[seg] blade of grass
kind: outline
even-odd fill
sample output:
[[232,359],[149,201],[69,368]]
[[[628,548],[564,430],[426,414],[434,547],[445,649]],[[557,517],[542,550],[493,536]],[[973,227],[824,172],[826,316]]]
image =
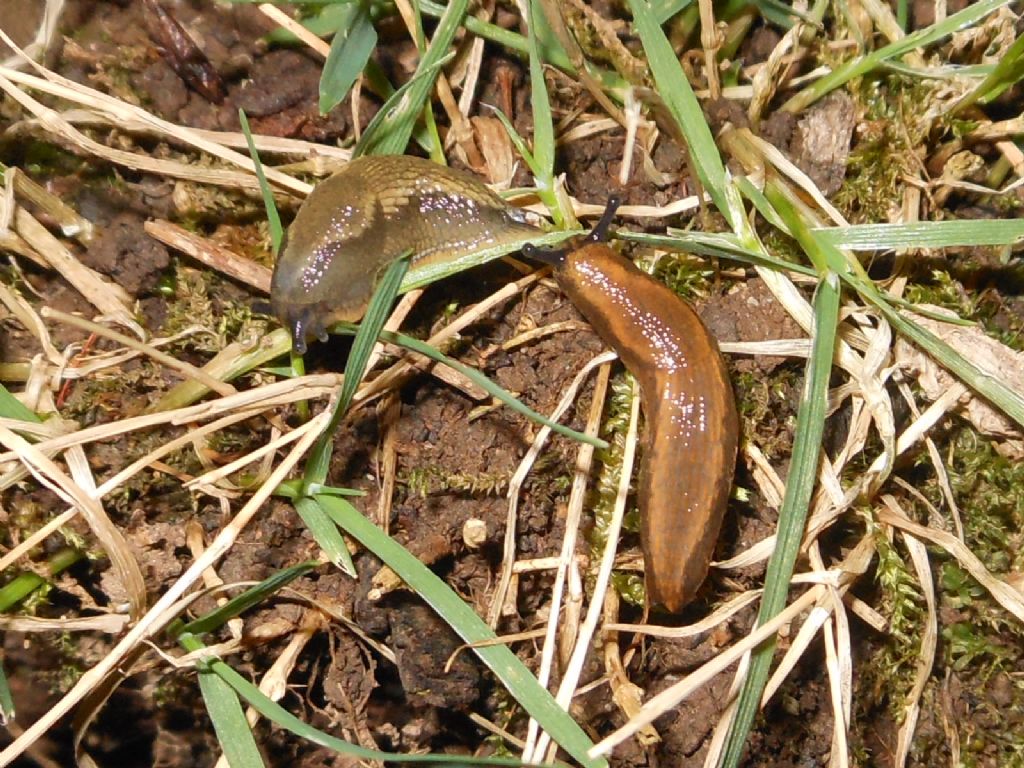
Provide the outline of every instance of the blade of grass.
[[371,298],[367,311],[358,329],[345,369],[343,384],[330,421],[323,434],[314,447],[305,467],[304,480],[307,487],[311,484],[322,484],[326,481],[333,445],[334,433],[345,414],[362,379],[370,355],[389,314],[408,266],[408,254],[404,254],[389,266]]
[[[397,140],[387,132],[401,129],[398,125],[392,126],[393,122],[406,113],[409,108],[409,98],[415,87],[422,81],[433,82],[437,73],[454,55],[450,54],[429,69],[419,69],[412,79],[393,92],[374,116],[363,133],[353,152],[354,157],[370,154],[400,154],[405,148],[398,152],[385,151],[391,146],[399,144]],[[411,132],[415,126],[415,115],[412,120]]]
[[1004,54],[1000,57],[991,73],[975,88],[961,99],[952,109],[952,113],[957,114],[978,102],[989,103],[1018,82],[1024,75],[1024,36],[1019,36]]
[[738,237],[729,233],[709,233],[694,231],[669,230],[668,235],[659,235],[640,232],[620,231],[616,233],[616,238],[670,251],[726,259],[756,266],[764,266],[783,271],[789,271],[811,276],[817,274],[814,269],[803,264],[786,261],[746,247],[740,241]]
[[983,246],[1014,245],[1024,241],[1024,221],[1017,219],[985,219],[981,220],[960,220],[898,224],[869,224],[830,228],[818,228],[811,230],[816,238],[835,247],[857,250],[873,250],[911,248],[938,248],[956,246]]
[[798,113],[828,93],[853,79],[867,74],[887,60],[901,56],[917,48],[929,45],[963,28],[976,23],[990,13],[1007,4],[1011,0],[979,0],[940,22],[916,31],[873,52],[851,59],[789,99],[780,109],[789,112]]
[[[529,42],[524,36],[469,15],[463,21],[468,32],[508,50],[527,56],[529,55]],[[571,74],[575,71],[569,57],[555,39],[550,44],[542,47],[543,59],[562,70]],[[419,5],[421,11],[426,15],[436,18],[442,17],[447,7],[431,0],[420,0]],[[623,82],[613,73],[594,71],[606,84],[611,83],[623,86]]]
[[520,761],[509,758],[476,756],[469,758],[447,755],[411,754],[397,754],[368,749],[329,735],[307,724],[269,698],[222,660],[210,658],[201,663],[220,678],[250,706],[271,722],[311,742],[363,761],[381,761],[385,763],[405,763],[436,764],[474,768],[478,766],[520,766],[525,764]]
[[[253,768],[265,766],[260,752],[245,716],[244,710],[235,691],[221,677],[211,670],[208,664],[198,664],[198,680],[201,693],[221,749],[231,768]],[[205,646],[193,636],[186,633],[179,637],[180,644],[189,652],[202,650]]]
[[[478,371],[447,356],[428,344],[400,333],[381,331],[380,339],[406,348],[447,366],[461,373],[509,408],[544,426],[548,427],[553,431],[576,441],[586,443],[602,449],[608,448],[605,441],[584,434],[551,420],[531,409]],[[355,333],[358,326],[346,323],[340,323],[331,328],[332,332],[348,335]]]
[[17,575],[0,589],[0,613],[5,613],[38,589],[47,584],[46,580],[41,576],[31,571],[26,571]]
[[179,626],[171,625],[167,631],[173,636],[183,633],[198,636],[215,630],[223,626],[226,622],[273,595],[297,578],[317,567],[319,563],[315,560],[305,562],[280,570],[264,580],[195,620]]
[[[0,613],[6,612],[39,589],[49,584],[39,573],[25,571],[14,578],[0,589]],[[86,551],[71,547],[64,547],[49,558],[46,567],[50,576],[55,577],[76,563],[86,558]]]
[[[473,610],[437,576],[390,537],[362,516],[350,505],[337,498],[321,495],[315,498],[332,517],[336,523],[384,562],[413,589],[469,644],[495,640],[495,635]],[[587,751],[594,745],[581,728],[554,700],[510,649],[504,645],[478,646],[471,648],[491,670],[519,703],[573,758],[586,768],[608,765],[602,758],[588,758]]]
[[0,726],[6,726],[16,716],[16,710],[9,684],[2,664],[0,664]]
[[537,35],[537,25],[544,14],[537,9],[537,1],[533,0],[529,5],[528,41],[529,45],[529,65],[534,136],[533,154],[541,181],[550,187],[553,178],[555,143],[551,109],[544,74],[544,65]]
[[335,565],[346,574],[355,577],[357,572],[352,556],[343,537],[337,527],[316,503],[307,496],[302,496],[294,500],[294,506],[302,521],[331,563]]
[[272,190],[265,176],[244,110],[239,108],[239,117],[242,129],[247,141],[250,155],[253,161],[265,208],[270,231],[273,254],[278,253],[283,237],[283,227],[273,197]]
[[41,423],[42,419],[36,414],[24,405],[0,383],[0,417],[35,423]]
[[242,706],[236,693],[224,680],[210,670],[200,670],[198,674],[198,684],[209,717],[213,725],[220,748],[230,768],[261,768],[265,765]]
[[522,236],[500,245],[483,248],[465,253],[447,263],[423,264],[414,264],[408,271],[400,289],[402,293],[431,284],[439,280],[453,276],[470,268],[488,263],[501,256],[517,252],[527,243],[532,243],[538,246],[555,245],[580,233],[576,231],[560,231],[541,233],[538,229],[536,233],[525,232]]
[[421,114],[435,82],[437,74],[450,55],[449,49],[465,15],[468,0],[451,0],[435,31],[429,47],[421,59],[416,75],[385,104],[363,134],[355,150],[355,156],[370,154],[400,154],[405,151],[417,119]]
[[[814,327],[812,333],[812,352],[807,364],[803,391],[798,408],[792,455],[783,501],[780,510],[775,550],[770,558],[765,579],[765,586],[757,623],[762,625],[780,612],[785,606],[817,476],[828,401],[828,386],[834,354],[841,291],[839,277],[828,268],[828,260],[803,220],[785,197],[769,185],[764,193],[822,275],[814,296]],[[738,766],[769,675],[775,644],[774,639],[759,647],[753,654],[738,700],[719,765],[729,768]]]
[[[555,191],[554,167],[555,151],[555,141],[551,107],[544,77],[544,63],[538,38],[538,26],[543,18],[543,12],[538,6],[537,0],[532,0],[529,4],[528,40],[529,44],[529,65],[534,134],[531,169],[535,177],[539,196],[554,218],[557,227],[563,228],[565,219]],[[511,126],[505,120],[506,130]]]
[[661,28],[647,0],[629,0],[629,6],[633,14],[635,30],[640,37],[660,96],[685,137],[688,147],[690,159],[702,185],[735,232],[737,227],[726,199],[726,173],[721,157],[698,101],[682,69],[671,45]]
[[[804,388],[798,408],[793,450],[783,502],[780,510],[776,546],[768,565],[765,581],[765,589],[758,617],[758,625],[764,624],[784,608],[817,476],[827,407],[828,383],[831,371],[840,296],[839,281],[833,273],[828,273],[819,284],[814,299],[815,321],[811,353],[806,370]],[[730,768],[738,766],[768,678],[776,641],[770,640],[753,653],[724,749],[720,765]]]
[[325,63],[319,83],[319,111],[325,115],[346,97],[353,84],[365,67],[377,43],[377,33],[371,21],[368,6],[365,2],[351,2],[343,6],[342,16],[337,26],[328,57]]

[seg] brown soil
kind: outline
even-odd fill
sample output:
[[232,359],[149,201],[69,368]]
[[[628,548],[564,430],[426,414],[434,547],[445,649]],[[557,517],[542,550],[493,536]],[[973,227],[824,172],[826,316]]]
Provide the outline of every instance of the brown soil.
[[[473,712],[505,724],[508,698],[472,654],[460,653],[445,667],[460,642],[429,608],[401,589],[373,602],[367,596],[380,563],[359,552],[357,582],[322,567],[294,584],[296,589],[351,617],[363,632],[395,650],[394,664],[373,652],[340,625],[323,626],[303,652],[282,703],[305,720],[356,741],[396,750],[472,752],[488,737],[467,716]],[[165,119],[200,128],[238,129],[237,108],[245,108],[255,132],[332,143],[351,138],[351,109],[347,101],[325,117],[317,113],[318,60],[297,49],[270,48],[260,39],[269,25],[253,6],[191,2],[165,3],[184,28],[202,35],[203,49],[223,82],[226,98],[217,105],[180,77],[154,43],[142,3],[70,1],[62,23],[70,38],[53,55],[57,71],[143,105]],[[483,613],[501,560],[506,510],[503,494],[535,428],[505,408],[475,414],[478,403],[424,374],[402,387],[395,431],[398,481],[389,522],[390,533]],[[181,185],[47,149],[41,136],[0,137],[0,161],[23,167],[46,167],[40,179],[100,227],[100,236],[80,258],[138,298],[144,326],[162,335],[185,308],[203,306],[213,318],[236,314],[260,297],[183,261],[145,234],[143,222],[156,217],[183,220],[215,238],[253,249],[262,212],[257,199],[230,192],[181,200]],[[219,752],[192,673],[153,664],[121,685],[87,735],[86,748],[102,766],[210,766]],[[499,346],[526,327],[580,317],[556,290],[543,284],[510,301],[464,333],[456,354],[541,412],[550,412],[579,367],[604,347],[589,329],[555,334],[507,353]],[[225,512],[212,498],[191,495],[165,473],[150,470],[107,506],[143,566],[150,595],[159,595],[190,561],[185,526],[196,522],[209,534],[225,524]],[[832,740],[832,708],[823,659],[807,655],[759,720],[745,765],[787,768],[826,764]],[[113,644],[107,635],[60,636],[6,632],[3,640],[4,666],[18,704],[18,724],[28,725]],[[788,457],[802,368],[791,360],[730,358],[747,431],[778,461]],[[841,185],[852,128],[852,107],[837,96],[796,121],[780,118],[761,128],[828,192]],[[794,338],[802,335],[758,279],[715,278],[703,284],[697,307],[721,342]],[[317,554],[317,547],[289,503],[270,501],[217,569],[223,581],[257,580]],[[616,751],[616,765],[700,767],[732,677],[732,668],[657,723],[663,743],[644,750],[631,743]],[[574,444],[558,437],[523,490],[517,532],[521,557],[557,553],[564,526],[565,481],[575,456]],[[115,380],[80,381],[61,396],[62,414],[85,425],[140,414],[178,379],[146,363],[128,362]],[[653,640],[640,644],[627,673],[650,697],[748,631],[755,614],[748,608],[721,631],[692,640]],[[336,441],[330,483],[367,492],[353,503],[370,518],[378,513],[383,410],[366,408],[348,417]],[[616,183],[624,135],[614,132],[571,144],[558,160],[574,195],[600,203]],[[466,308],[518,275],[507,266],[493,266],[431,288],[406,327],[411,334],[428,330],[452,306]],[[105,562],[91,562],[61,577],[38,614],[58,616],[112,603]],[[247,631],[276,627],[277,639],[248,649],[231,663],[252,678],[272,664],[306,611],[283,599],[245,616]],[[745,502],[733,500],[717,556],[729,557],[774,531],[774,514],[754,490]],[[60,506],[54,494],[28,484],[0,495],[0,521],[11,530],[32,530]],[[659,170],[680,180],[658,189],[637,170],[624,193],[629,202],[655,204],[689,194],[684,158],[668,141],[653,157]],[[338,766],[351,764],[280,730],[258,727],[268,765]],[[173,433],[140,433],[93,447],[88,457],[96,477],[104,477]],[[30,269],[23,275],[34,302],[88,315],[92,310],[59,276]],[[497,70],[513,74],[515,124],[529,128],[528,77],[515,59],[496,59],[485,67],[482,102],[498,102]],[[542,573],[521,579],[517,617],[503,621],[500,634],[538,627],[551,579]],[[573,713],[593,736],[601,736],[623,721],[603,686],[575,701]],[[53,729],[20,765],[73,764],[70,728]],[[38,350],[21,325],[0,316],[0,361],[22,361]],[[222,436],[216,449],[226,456],[259,445],[270,435],[267,422],[257,419]],[[881,766],[894,746],[897,725],[882,707],[862,715],[877,720],[869,748]],[[307,369],[340,370],[348,342],[336,339],[312,349]],[[408,46],[385,41],[378,56],[388,72],[407,72]],[[725,590],[716,573],[680,622],[697,617]],[[462,530],[469,519],[483,520],[488,535],[479,547],[464,544]],[[84,335],[58,323],[48,327],[58,348],[86,340]],[[733,588],[759,586],[763,566],[729,574]],[[168,460],[174,471],[196,475],[202,469],[191,451]],[[858,652],[867,659],[877,639],[868,627],[854,626]],[[210,350],[182,344],[175,352],[200,365]],[[592,394],[586,390],[568,424],[580,429]],[[378,104],[365,94],[359,117],[365,126]],[[529,666],[537,663],[536,648],[525,642],[516,647]],[[754,489],[741,462],[736,486]],[[621,620],[640,621],[640,610],[626,606]],[[943,733],[939,714],[924,718],[935,733]],[[754,36],[752,55],[775,44]],[[629,534],[624,553],[638,553],[635,534]],[[969,695],[997,697],[996,684]],[[599,678],[603,668],[592,658],[589,678]],[[55,536],[44,555],[65,545]],[[178,152],[162,144],[153,153]]]

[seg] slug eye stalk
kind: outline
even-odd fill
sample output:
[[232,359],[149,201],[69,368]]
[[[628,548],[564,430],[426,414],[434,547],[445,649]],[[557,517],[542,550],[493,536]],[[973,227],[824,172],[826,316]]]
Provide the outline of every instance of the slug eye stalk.
[[539,248],[532,244],[525,244],[522,249],[523,256],[556,267],[562,264],[568,254],[582,245],[606,242],[609,238],[611,225],[615,215],[622,202],[621,196],[614,194],[609,197],[604,211],[599,221],[589,233],[570,245],[560,248]]

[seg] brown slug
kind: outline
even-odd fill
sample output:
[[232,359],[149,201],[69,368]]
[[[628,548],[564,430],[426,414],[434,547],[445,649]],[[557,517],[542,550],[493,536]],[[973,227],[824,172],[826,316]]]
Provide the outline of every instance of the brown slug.
[[692,600],[707,575],[732,486],[738,439],[738,420],[732,387],[717,344],[692,307],[674,292],[613,251],[604,241],[618,201],[612,198],[600,222],[591,233],[565,250],[543,250],[527,245],[523,254],[552,264],[558,284],[603,340],[613,347],[641,387],[645,425],[642,462],[638,486],[648,602],[677,613]]
[[438,262],[494,245],[501,245],[538,230],[524,222],[519,212],[472,175],[412,156],[383,155],[358,157],[314,188],[299,210],[286,235],[271,281],[271,311],[290,331],[296,352],[304,353],[308,336],[326,339],[326,329],[335,322],[360,320],[378,281],[392,261],[410,252],[412,264]]

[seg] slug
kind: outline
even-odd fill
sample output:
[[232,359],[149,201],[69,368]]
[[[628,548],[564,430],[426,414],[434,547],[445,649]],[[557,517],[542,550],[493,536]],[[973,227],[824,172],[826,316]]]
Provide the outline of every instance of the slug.
[[360,320],[377,284],[389,264],[409,252],[412,264],[440,262],[488,247],[509,242],[537,229],[526,223],[519,212],[473,176],[414,156],[361,156],[316,186],[301,206],[286,235],[272,276],[270,310],[291,333],[294,350],[304,353],[308,336],[326,340],[326,329],[335,322]]
[[554,250],[525,246],[523,254],[551,264],[560,288],[639,381],[645,423],[638,491],[641,516],[641,536],[648,601],[677,613],[691,601],[707,575],[731,490],[738,440],[738,420],[732,387],[716,342],[692,307],[674,292],[615,253],[604,241],[618,201],[613,197],[595,230],[568,249]]

